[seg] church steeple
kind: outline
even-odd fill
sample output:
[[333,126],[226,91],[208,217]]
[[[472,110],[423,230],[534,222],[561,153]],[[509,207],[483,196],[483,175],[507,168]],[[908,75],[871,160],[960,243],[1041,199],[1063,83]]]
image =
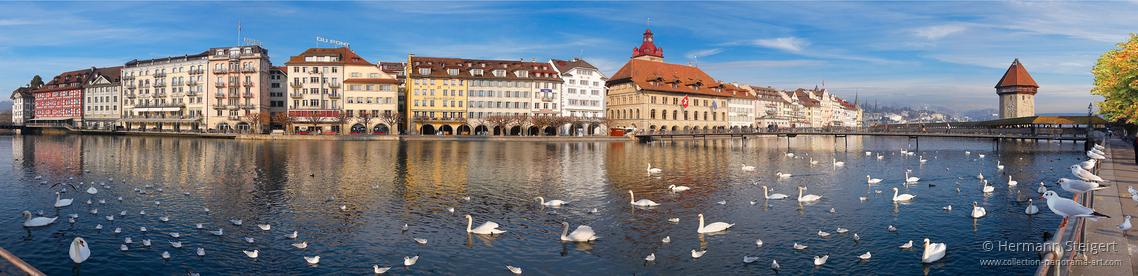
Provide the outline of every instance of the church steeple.
[[634,47],[633,54],[632,58],[637,59],[642,59],[662,62],[663,56],[662,52],[662,48],[657,47],[654,43],[653,37],[653,33],[648,29],[643,35],[643,41],[641,47]]

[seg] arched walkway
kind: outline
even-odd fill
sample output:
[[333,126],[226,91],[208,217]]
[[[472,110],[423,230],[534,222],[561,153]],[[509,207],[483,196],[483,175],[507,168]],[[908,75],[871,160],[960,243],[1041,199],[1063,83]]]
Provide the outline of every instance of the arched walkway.
[[430,124],[425,124],[421,126],[420,130],[420,134],[423,135],[435,135],[436,131],[434,126]]
[[477,135],[484,135],[488,130],[486,126],[480,125],[474,128],[474,134]]
[[453,135],[454,133],[453,127],[452,127],[449,125],[443,125],[439,127],[438,131],[441,132],[441,135]]
[[521,135],[522,128],[519,126],[515,126],[511,128],[510,129],[509,135],[510,135],[514,136]]
[[363,124],[357,123],[350,127],[349,134],[360,134],[366,131],[366,127]]
[[539,134],[539,128],[535,126],[532,126],[528,128],[527,135],[534,136],[538,136]]
[[503,135],[504,130],[503,128],[499,126],[495,126],[493,129],[493,135]]
[[457,128],[457,132],[456,135],[468,135],[472,134],[471,131],[471,127],[468,125],[463,124],[465,125],[461,125]]
[[556,136],[558,128],[556,127],[546,127],[543,131],[543,135],[546,136]]
[[373,127],[372,134],[379,134],[384,135],[389,133],[390,131],[388,126],[384,124],[378,124]]

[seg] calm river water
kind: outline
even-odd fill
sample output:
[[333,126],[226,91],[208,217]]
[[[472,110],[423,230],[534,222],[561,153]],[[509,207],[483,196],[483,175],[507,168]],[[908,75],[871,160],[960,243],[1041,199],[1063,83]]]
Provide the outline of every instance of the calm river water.
[[[1028,217],[1017,195],[1038,199],[1039,182],[1051,183],[1069,173],[1065,168],[1079,160],[1083,144],[1009,141],[995,145],[991,140],[922,138],[919,142],[905,138],[800,136],[796,138],[767,138],[639,143],[629,142],[451,142],[261,141],[99,136],[1,136],[0,171],[0,245],[49,275],[175,275],[190,271],[207,275],[372,275],[372,265],[392,266],[391,275],[510,275],[504,264],[523,268],[523,275],[727,275],[776,274],[769,266],[776,259],[783,275],[905,275],[1030,274],[1036,266],[981,266],[980,260],[1037,259],[1035,252],[984,251],[983,242],[1038,242],[1045,231],[1053,231],[1061,220],[1038,201],[1041,214]],[[601,238],[591,243],[560,242],[561,222],[592,227]],[[925,237],[948,245],[947,257],[930,265],[919,263]],[[91,244],[91,259],[77,266],[68,258],[67,247],[77,235]],[[494,236],[466,234],[466,214],[472,215],[476,226],[489,219],[508,232]],[[22,227],[24,209],[61,218],[52,225],[34,228]],[[697,234],[698,213],[713,221],[733,222],[735,226],[721,233]],[[82,192],[68,187],[62,198],[75,198],[72,206],[53,209],[55,183],[82,183]],[[663,205],[647,209],[630,206],[628,190]],[[808,186],[807,193],[823,196],[818,202],[799,204],[797,186]],[[917,196],[910,203],[892,203],[892,188]],[[570,201],[561,208],[541,207],[534,197]],[[763,185],[792,199],[763,201]],[[979,219],[969,217],[973,201],[986,208],[989,215]],[[995,192],[984,195],[978,173],[995,182]],[[906,169],[921,180],[918,184],[903,185]],[[419,254],[418,264],[404,268],[403,257]],[[813,257],[830,253],[828,263],[814,267]],[[675,194],[665,188],[672,184],[693,187]],[[309,265],[302,256],[321,256],[319,265]],[[85,193],[89,183],[99,183],[97,195]],[[242,250],[260,250],[258,259],[247,258]],[[692,259],[692,249],[708,250],[701,258]],[[134,240],[126,252],[119,249],[128,236]],[[911,239],[915,245],[910,251],[897,248]],[[743,256],[759,256],[755,263],[743,264]],[[865,174],[884,181],[868,186]],[[292,247],[291,243],[308,242],[306,250]],[[862,261],[856,257],[869,251],[873,259]],[[262,231],[255,224],[271,224],[271,231]],[[75,224],[67,222],[67,214],[78,214]],[[793,242],[809,246],[804,250],[793,250]],[[645,262],[644,257],[654,252],[656,262]],[[648,174],[649,163],[663,172]],[[169,241],[182,241],[182,249],[173,248]],[[1008,175],[1021,184],[1009,188]],[[757,167],[754,171],[741,171],[743,164]],[[197,247],[205,248],[205,257],[196,256]],[[140,243],[144,238],[154,242],[149,248]],[[834,233],[837,227],[851,230],[845,234]],[[160,256],[164,250],[173,256],[167,261]],[[901,149],[916,151],[911,157],[901,153]],[[222,237],[206,231],[224,229]],[[842,167],[832,165],[833,159],[846,162]],[[794,175],[780,180],[776,172]],[[283,236],[296,230],[296,240]],[[820,238],[819,230],[834,234]],[[243,219],[241,227],[228,222]],[[1007,167],[998,172],[997,160]],[[165,233],[180,232],[180,239]],[[429,240],[419,245],[413,238]]]

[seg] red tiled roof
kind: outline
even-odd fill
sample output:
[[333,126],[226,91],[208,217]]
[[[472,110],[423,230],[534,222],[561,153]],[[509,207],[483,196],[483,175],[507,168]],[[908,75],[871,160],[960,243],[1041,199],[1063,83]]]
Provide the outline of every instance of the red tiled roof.
[[[453,78],[466,78],[515,80],[537,80],[562,81],[558,74],[552,69],[548,63],[540,62],[509,61],[497,60],[486,60],[428,57],[412,57],[410,66],[414,68],[431,68],[429,75],[422,75],[417,69],[411,72],[410,77]],[[505,77],[496,77],[492,74],[493,70],[506,70]],[[528,77],[518,77],[512,73],[518,71],[527,71]],[[483,69],[482,75],[473,75],[469,72],[473,69]],[[457,75],[451,75],[447,72],[447,68],[459,70]],[[539,76],[539,73],[549,73],[548,76]]]
[[1030,75],[1018,60],[1016,58],[995,87],[996,88],[1015,86],[1028,86],[1037,88],[1039,87]]
[[564,73],[567,72],[573,68],[581,67],[595,70],[599,73],[600,72],[596,67],[581,59],[575,58],[571,60],[562,60],[552,59],[550,60],[554,66],[557,70]]
[[116,67],[109,67],[99,68],[95,70],[95,74],[101,75],[111,83],[116,83],[120,82],[120,77],[123,66],[118,66]]
[[[81,85],[87,82],[92,75],[92,69],[82,69],[84,70],[79,70],[62,73],[46,83],[38,89],[32,91],[33,93],[50,92],[64,90],[79,89]],[[58,87],[52,88],[52,86],[56,86],[59,85],[69,85],[65,87]],[[76,84],[73,86],[70,84]]]
[[402,82],[397,79],[393,79],[371,78],[353,78],[343,80],[346,83],[384,83],[397,84]]
[[[284,64],[288,65],[315,64],[340,64],[363,65],[367,65],[372,66],[372,64],[345,47],[341,47],[339,48],[311,48],[307,50],[299,55],[290,57],[289,61]],[[303,58],[307,56],[334,56],[338,57],[338,61],[334,62],[323,62],[305,61]]]
[[[732,93],[732,91],[746,91],[741,88],[732,84],[718,82],[697,67],[637,59],[631,59],[606,82],[606,86],[630,82],[634,82],[645,90],[687,94],[696,94],[725,97],[748,98],[745,93],[740,94]],[[690,88],[692,84],[697,85],[696,89]],[[671,83],[677,83],[676,87],[672,87]],[[720,91],[714,89],[719,87]]]

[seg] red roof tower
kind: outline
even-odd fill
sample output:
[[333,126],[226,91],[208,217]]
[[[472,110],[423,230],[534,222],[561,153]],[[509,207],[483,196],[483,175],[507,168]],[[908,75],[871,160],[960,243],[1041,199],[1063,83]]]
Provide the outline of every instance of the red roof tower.
[[662,61],[663,57],[662,48],[657,47],[654,43],[653,38],[653,33],[648,29],[643,35],[643,40],[642,44],[639,48],[634,47],[632,58],[636,59],[637,58],[656,61]]
[[995,87],[1000,98],[1000,119],[1034,116],[1034,96],[1037,92],[1039,87],[1021,63],[1016,58]]

